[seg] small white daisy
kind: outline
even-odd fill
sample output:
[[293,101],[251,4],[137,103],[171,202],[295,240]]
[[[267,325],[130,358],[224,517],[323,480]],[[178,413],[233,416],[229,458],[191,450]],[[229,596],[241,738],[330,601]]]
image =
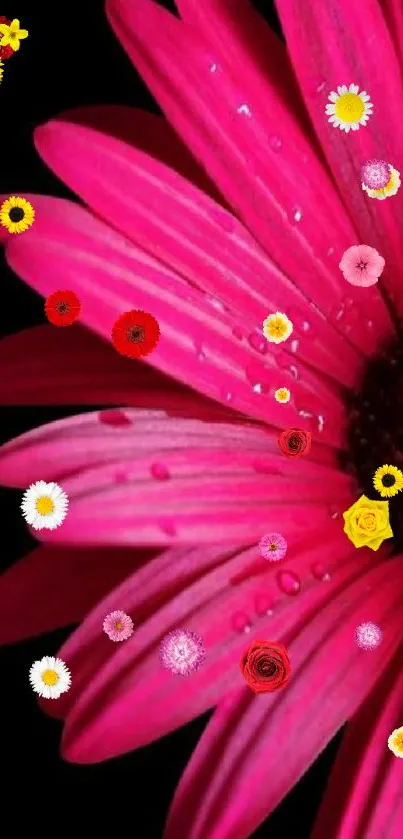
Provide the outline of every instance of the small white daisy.
[[373,105],[370,101],[369,95],[364,91],[359,92],[359,86],[351,83],[350,86],[342,85],[337,88],[337,92],[332,91],[329,96],[330,104],[326,104],[326,113],[329,117],[328,121],[341,130],[347,133],[351,130],[355,131],[359,129],[360,125],[365,125],[373,111]]
[[61,659],[49,656],[45,656],[40,660],[34,662],[30,669],[29,678],[33,690],[41,696],[47,699],[56,699],[63,693],[69,690],[71,683],[71,674],[65,663]]
[[68,497],[58,484],[53,482],[49,483],[42,481],[38,481],[30,486],[25,492],[23,498],[21,506],[25,520],[36,530],[48,529],[52,530],[61,525],[67,515],[68,503]]

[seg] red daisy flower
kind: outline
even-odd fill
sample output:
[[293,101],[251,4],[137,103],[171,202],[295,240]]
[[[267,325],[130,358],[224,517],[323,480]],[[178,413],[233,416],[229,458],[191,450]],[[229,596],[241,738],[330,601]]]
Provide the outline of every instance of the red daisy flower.
[[68,290],[56,291],[48,297],[45,303],[45,312],[48,319],[52,324],[60,327],[69,326],[75,322],[79,316],[81,309],[81,304],[79,299],[74,292]]
[[[15,52],[10,45],[5,46],[0,46],[0,60],[5,60],[11,57]],[[4,24],[8,26],[10,25],[11,21],[4,16],[0,16],[0,24]]]
[[112,340],[116,350],[121,354],[133,358],[139,358],[147,355],[154,350],[159,340],[160,334],[159,324],[153,315],[137,310],[132,310],[122,314],[115,323],[112,330]]

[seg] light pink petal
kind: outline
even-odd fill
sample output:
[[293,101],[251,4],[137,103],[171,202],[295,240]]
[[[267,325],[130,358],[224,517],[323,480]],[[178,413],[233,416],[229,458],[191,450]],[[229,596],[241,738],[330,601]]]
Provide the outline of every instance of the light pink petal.
[[[248,341],[286,367],[294,364],[296,356],[348,386],[355,386],[360,375],[360,358],[338,332],[325,322],[318,312],[309,306],[305,298],[268,258],[239,221],[191,183],[150,156],[105,134],[70,122],[61,117],[37,129],[35,136],[37,148],[47,163],[92,209],[131,240],[186,277],[189,282],[210,296],[217,306],[225,307],[237,323],[239,340]],[[268,313],[279,309],[280,303],[294,324],[293,341],[274,351],[257,333]]]
[[[117,353],[112,346],[78,325],[65,330],[47,324],[26,329],[0,340],[0,405],[69,405],[123,404],[152,409],[164,409],[168,414],[209,419],[229,418],[233,415],[231,411],[196,394],[187,388],[140,362],[133,362]],[[109,416],[106,411],[104,415],[106,422]],[[108,419],[113,423],[113,412]]]
[[[194,29],[179,21],[158,5],[147,0],[128,3],[123,0],[109,0],[107,8],[111,23],[133,62],[144,78],[171,122],[255,237],[285,273],[353,343],[369,352],[373,343],[367,321],[373,322],[372,312],[377,309],[377,325],[381,333],[390,328],[389,318],[377,289],[360,298],[360,319],[353,316],[354,308],[340,313],[345,295],[345,288],[337,268],[340,255],[354,240],[355,235],[334,188],[297,122],[288,110],[275,85],[268,81],[265,95],[242,80],[242,67],[237,66],[235,75],[224,67],[219,74],[210,71],[214,60],[214,45],[196,36]],[[273,137],[280,138],[283,144],[281,154],[269,144]],[[351,288],[351,301],[358,300],[357,291]]]
[[350,506],[354,493],[353,479],[334,469],[314,463],[310,460],[290,462],[280,452],[276,436],[257,430],[184,419],[170,419],[157,413],[122,410],[80,415],[36,429],[2,447],[0,458],[0,480],[5,484],[26,486],[38,479],[51,479],[61,483],[69,498],[69,510],[62,527],[34,535],[62,544],[115,545],[183,543],[250,543],[268,529],[281,531],[280,524],[288,521],[291,515],[297,528],[304,528],[307,518],[316,517],[321,522],[329,516],[329,507],[337,505],[341,511]]
[[388,749],[387,742],[389,735],[403,723],[403,677],[400,648],[398,655],[393,662],[386,675],[382,675],[376,688],[367,701],[349,723],[331,773],[328,789],[319,812],[312,839],[357,839],[361,836],[367,839],[400,839],[403,832],[403,802],[401,793],[402,761]]
[[[295,0],[279,0],[277,5],[287,43],[300,86],[321,144],[331,167],[337,184],[362,240],[367,244],[377,248],[387,261],[382,281],[394,295],[399,310],[403,310],[403,296],[400,280],[401,233],[403,218],[401,199],[394,197],[382,202],[369,199],[361,187],[360,167],[369,160],[380,158],[400,169],[403,128],[400,114],[403,109],[403,91],[401,74],[394,47],[379,3],[375,0],[352,4],[349,0],[339,0],[336,15],[333,0],[313,0],[308,4]],[[340,85],[353,82],[367,92],[375,108],[366,125],[348,135],[329,124],[325,112],[328,95]],[[385,79],[387,79],[387,99],[395,104],[391,112],[385,110]]]
[[[273,637],[286,643],[291,662],[291,679],[287,687],[277,694],[257,697],[247,688],[242,689],[219,706],[203,735],[178,788],[165,835],[167,839],[183,835],[191,839],[247,839],[260,822],[272,811],[311,764],[337,731],[354,712],[371,690],[398,646],[400,638],[399,591],[403,573],[400,558],[391,561],[387,575],[382,565],[370,570],[342,591],[291,640],[286,629]],[[354,644],[355,627],[367,614],[371,615],[384,628],[384,639],[379,648],[368,656]]]
[[[81,300],[83,322],[103,337],[109,339],[114,322],[121,313],[134,307],[153,314],[159,323],[161,331],[159,343],[149,358],[152,365],[227,406],[281,428],[289,426],[308,428],[314,437],[335,446],[341,444],[344,409],[340,395],[307,369],[297,382],[292,373],[279,368],[271,357],[258,354],[248,342],[241,342],[234,332],[240,325],[239,320],[215,304],[207,296],[161,262],[150,256],[82,208],[64,200],[27,196],[31,199],[36,211],[35,224],[28,236],[8,237],[7,257],[13,269],[45,297],[58,287],[70,288]],[[288,386],[295,399],[286,405],[279,405],[274,398],[274,391],[281,386]],[[326,417],[323,425],[317,422],[318,416]],[[298,414],[301,410],[310,412],[308,417]]]
[[[287,632],[297,633],[311,614],[356,576],[374,564],[366,551],[358,557],[342,539],[338,523],[330,520],[329,528],[316,528],[313,520],[302,538],[291,521],[283,530],[290,546],[285,570],[300,581],[300,593],[295,598],[279,587],[279,570],[269,566],[259,555],[258,548],[224,554],[215,549],[215,562],[211,550],[198,571],[199,549],[193,549],[188,558],[184,557],[159,572],[161,559],[153,560],[145,570],[125,583],[98,607],[60,652],[75,672],[75,683],[70,690],[64,752],[68,759],[79,762],[98,761],[142,745],[163,735],[214,705],[224,694],[240,684],[239,659],[246,642],[255,637],[279,637]],[[184,681],[166,673],[159,665],[158,652],[160,642],[166,633],[178,626],[194,631],[203,639],[206,649],[206,661],[200,671]],[[136,638],[131,639],[124,651],[103,651],[97,628],[102,610],[116,608],[118,604],[137,621]],[[316,563],[328,561],[332,582],[317,581],[312,571]],[[101,729],[108,735],[99,736]]]
[[151,551],[119,550],[84,550],[80,548],[73,550],[40,546],[0,575],[0,644],[9,644],[79,622],[108,592],[132,573],[133,569],[152,555]]

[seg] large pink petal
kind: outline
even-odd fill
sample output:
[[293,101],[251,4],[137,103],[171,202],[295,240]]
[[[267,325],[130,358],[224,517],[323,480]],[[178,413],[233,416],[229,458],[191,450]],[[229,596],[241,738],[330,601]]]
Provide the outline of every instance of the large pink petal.
[[403,802],[401,792],[402,764],[387,747],[387,740],[392,731],[403,724],[403,677],[400,648],[398,656],[394,661],[386,676],[382,675],[376,689],[349,724],[330,777],[329,786],[321,807],[312,839],[358,839],[365,836],[365,839],[400,839],[403,834]]
[[165,544],[173,540],[184,543],[246,543],[255,541],[256,528],[275,528],[275,521],[287,521],[291,514],[296,525],[303,528],[306,516],[326,517],[330,506],[338,505],[341,511],[349,506],[354,493],[353,479],[325,463],[326,449],[315,445],[311,456],[325,462],[316,463],[309,459],[288,459],[280,452],[276,435],[248,425],[213,423],[180,418],[168,418],[162,413],[121,409],[75,416],[35,429],[4,445],[0,451],[0,480],[5,484],[25,487],[37,479],[60,481],[69,498],[69,511],[62,528],[34,533],[45,541],[56,541],[62,544]]
[[[398,646],[400,638],[399,591],[402,574],[401,557],[390,562],[387,575],[383,564],[373,568],[338,594],[291,642],[287,631],[258,637],[281,639],[288,646],[292,669],[291,682],[280,694],[256,696],[246,686],[220,705],[203,735],[179,786],[168,823],[166,838],[185,836],[189,839],[246,839],[257,825],[273,810],[347,719],[351,716],[372,688]],[[383,627],[384,633],[382,645],[370,654],[358,649],[354,640],[355,625],[369,616]]]
[[[346,287],[338,266],[342,252],[355,241],[355,234],[334,188],[299,126],[273,85],[268,81],[265,95],[242,80],[242,67],[235,78],[224,67],[215,72],[214,46],[197,37],[194,29],[179,21],[155,3],[145,0],[130,3],[125,0],[109,0],[107,10],[112,24],[130,57],[145,79],[170,120],[251,231],[286,274],[352,342],[370,352],[374,309],[379,305],[379,329],[388,331],[391,323],[379,294],[374,288],[369,296],[350,286],[347,294],[353,305],[347,310],[345,305]],[[283,143],[280,154],[277,140]],[[359,305],[359,318],[354,303]]]
[[[309,4],[294,0],[278,0],[277,6],[297,76],[316,131],[331,167],[338,186],[363,242],[377,248],[386,260],[382,281],[394,295],[399,309],[403,310],[403,296],[401,288],[401,231],[403,222],[402,197],[393,197],[382,202],[370,199],[361,187],[360,166],[369,159],[382,158],[401,171],[403,131],[400,115],[403,109],[403,91],[401,74],[394,47],[379,3],[375,0],[353,3],[348,0],[339,0],[336,11],[332,0],[313,0]],[[353,83],[367,90],[375,109],[367,125],[347,134],[329,124],[325,111],[328,95],[340,85]],[[387,100],[393,103],[393,110],[385,107],[385,80],[387,80]]]
[[[366,552],[358,558],[343,539],[337,524],[329,519],[329,528],[316,529],[314,520],[301,538],[291,520],[285,532],[290,546],[288,561],[280,566],[265,563],[256,547],[224,557],[208,570],[204,561],[202,570],[197,576],[197,551],[191,556],[190,565],[196,574],[185,583],[183,567],[186,558],[170,572],[164,569],[156,582],[161,599],[157,607],[146,600],[151,581],[139,586],[137,574],[123,585],[95,611],[61,651],[75,673],[76,686],[70,700],[70,709],[65,736],[65,752],[68,758],[80,762],[97,761],[144,744],[161,736],[212,706],[228,691],[240,684],[239,657],[250,637],[276,637],[292,629],[296,634],[309,615],[373,562]],[[177,626],[183,626],[200,634],[206,644],[207,658],[202,670],[185,680],[176,678],[162,669],[158,661],[158,648],[163,635]],[[138,631],[123,649],[101,653],[99,630],[102,608],[116,608],[117,602],[138,620]],[[317,564],[325,561],[324,554],[328,561],[329,581],[319,581],[315,575]],[[289,579],[297,582],[297,591],[282,587]],[[148,571],[159,570],[158,559],[149,564]],[[108,735],[98,736],[102,728]]]
[[[0,404],[11,405],[125,404],[150,409],[164,409],[168,415],[194,416],[200,419],[205,418],[211,421],[232,416],[232,411],[204,398],[141,362],[133,362],[117,353],[112,346],[77,324],[67,330],[44,324],[10,335],[0,341]],[[114,415],[105,413],[104,420],[113,423]]]
[[0,644],[8,644],[81,621],[100,599],[132,573],[134,567],[138,566],[152,555],[149,551],[123,550],[73,550],[40,546],[0,575]]
[[403,70],[403,8],[400,0],[380,0],[380,4],[383,9],[387,23],[389,27],[390,34],[394,42],[398,59],[402,70]]
[[[296,366],[298,381],[289,370],[276,366],[275,355],[266,357],[236,337],[236,331],[242,324],[242,320],[217,307],[211,299],[161,262],[150,256],[82,208],[64,200],[29,196],[36,208],[35,225],[26,237],[8,237],[7,257],[13,269],[45,296],[59,288],[67,287],[76,292],[82,303],[82,321],[104,338],[109,338],[115,320],[122,312],[135,308],[152,313],[160,323],[161,335],[158,345],[149,358],[151,364],[221,403],[281,428],[285,426],[308,428],[317,439],[335,446],[342,442],[343,403],[337,392],[307,369]],[[288,405],[279,405],[274,398],[275,388],[288,385],[294,398]]]
[[[262,324],[268,313],[282,307],[294,323],[293,341],[285,343],[282,356],[286,365],[295,363],[295,349],[298,342],[297,357],[349,386],[355,386],[359,377],[361,360],[346,341],[307,302],[305,298],[265,255],[240,222],[192,184],[148,155],[105,134],[71,123],[61,118],[37,129],[35,137],[38,150],[53,170],[101,216],[131,240],[186,277],[189,282],[208,294],[240,323],[239,339],[259,345],[256,327]],[[267,353],[270,349],[266,341],[259,348]],[[279,362],[278,350],[273,357]],[[375,342],[377,329],[372,333]]]

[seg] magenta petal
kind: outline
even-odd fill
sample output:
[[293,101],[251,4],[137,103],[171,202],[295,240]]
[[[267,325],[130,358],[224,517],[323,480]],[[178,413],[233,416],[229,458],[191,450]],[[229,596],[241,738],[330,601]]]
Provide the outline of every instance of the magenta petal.
[[55,549],[51,547],[39,547],[0,575],[0,644],[8,644],[51,631],[80,621],[110,589],[119,584],[137,566],[152,554],[148,551],[114,550]]
[[[336,732],[354,712],[373,687],[397,648],[400,640],[399,590],[403,575],[400,558],[392,561],[387,575],[382,566],[372,569],[334,598],[302,631],[290,644],[285,641],[291,661],[291,679],[286,689],[279,694],[257,699],[248,689],[240,690],[219,706],[201,738],[177,790],[165,834],[166,839],[185,836],[189,839],[246,839],[264,818],[272,811],[311,764]],[[372,653],[371,661],[354,643],[354,627],[369,611],[375,620],[383,626],[385,634],[382,645]],[[366,581],[372,593],[363,598]],[[320,838],[330,835],[325,831]]]
[[[69,709],[65,739],[65,752],[70,761],[85,762],[102,760],[158,738],[213,706],[226,693],[240,684],[239,658],[245,646],[245,639],[254,636],[279,638],[287,633],[298,634],[308,617],[374,563],[368,552],[352,554],[336,523],[324,529],[311,528],[301,539],[291,521],[286,531],[291,548],[284,579],[259,556],[256,548],[241,551],[206,548],[190,550],[177,559],[174,552],[168,551],[126,582],[92,613],[60,653],[74,670],[75,678],[65,708]],[[186,680],[186,686],[158,667],[158,653],[161,640],[166,633],[177,627],[183,627],[195,632],[203,639],[207,658],[201,669]],[[137,624],[136,641],[130,640],[118,657],[107,658],[99,638],[99,619],[106,610],[115,608],[119,605],[132,615]],[[317,582],[311,570],[324,556],[325,543],[332,583]],[[301,580],[297,609],[286,584],[288,578]],[[110,733],[107,740],[98,735],[102,728]]]
[[330,777],[329,785],[319,812],[312,839],[356,839],[361,836],[367,839],[399,839],[403,834],[403,802],[401,794],[402,761],[390,752],[387,745],[388,735],[403,723],[403,677],[400,651],[386,674],[381,676],[377,687],[366,702],[349,722]]

